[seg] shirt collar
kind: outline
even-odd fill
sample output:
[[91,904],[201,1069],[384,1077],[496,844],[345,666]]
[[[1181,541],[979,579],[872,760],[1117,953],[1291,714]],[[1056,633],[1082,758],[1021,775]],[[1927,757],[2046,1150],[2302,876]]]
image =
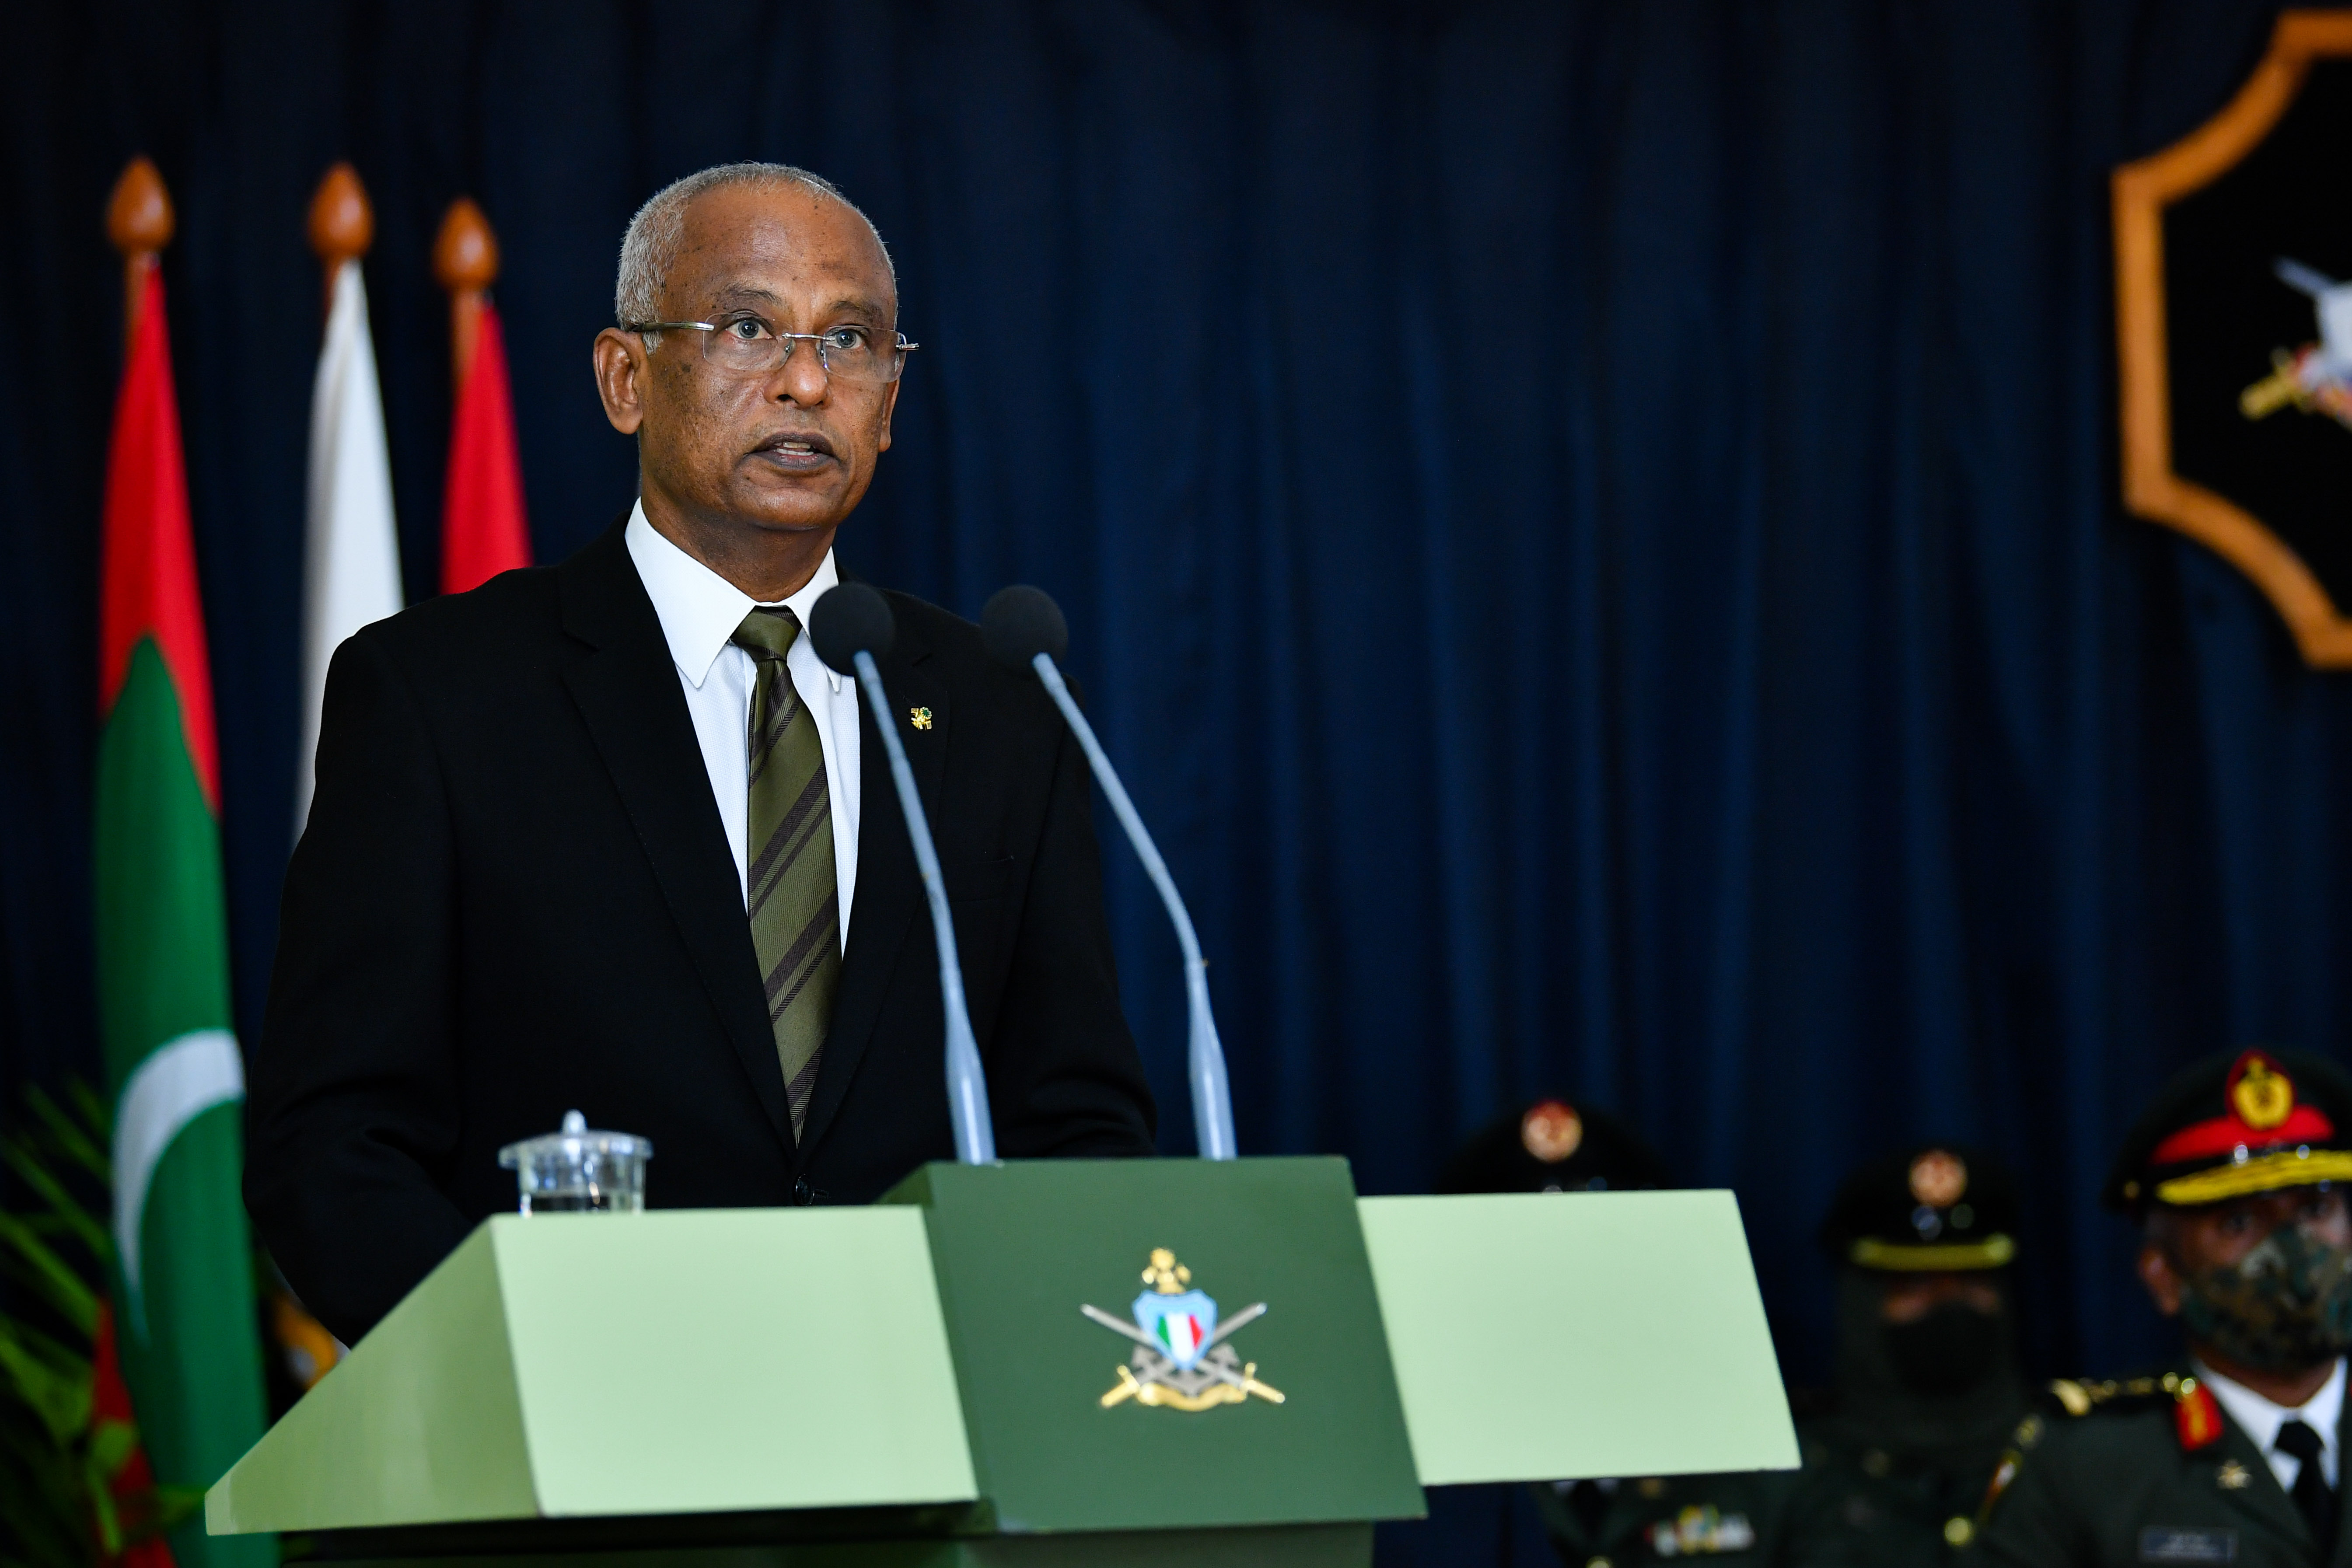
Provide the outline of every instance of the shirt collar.
[[2280,1427],[2288,1418],[2300,1419],[2317,1433],[2326,1449],[2336,1448],[2347,1384],[2347,1363],[2339,1356],[2326,1383],[2302,1407],[2286,1407],[2198,1362],[2194,1366],[2197,1378],[2210,1390],[2225,1410],[2264,1454],[2271,1452]]
[[[698,690],[743,619],[758,603],[652,527],[639,501],[633,509],[624,540],[655,608],[674,662],[683,679]],[[805,627],[815,601],[840,581],[833,553],[829,549],[808,583],[783,602]],[[841,676],[828,668],[825,672],[836,692],[841,689]]]

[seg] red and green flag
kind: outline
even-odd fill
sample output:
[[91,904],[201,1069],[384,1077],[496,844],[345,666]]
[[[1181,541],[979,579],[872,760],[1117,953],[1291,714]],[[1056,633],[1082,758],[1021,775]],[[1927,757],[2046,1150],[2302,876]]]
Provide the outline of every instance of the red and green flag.
[[[113,1156],[121,1360],[143,1442],[163,1484],[208,1487],[259,1437],[266,1424],[250,1246],[240,1194],[242,1064],[232,1024],[218,811],[219,778],[210,682],[160,275],[149,268],[116,409],[105,496],[100,673],[101,721],[94,810],[96,941],[100,1028],[115,1116]],[[176,1531],[173,1543],[183,1568],[258,1568],[276,1560],[268,1537],[205,1538],[199,1521]]]

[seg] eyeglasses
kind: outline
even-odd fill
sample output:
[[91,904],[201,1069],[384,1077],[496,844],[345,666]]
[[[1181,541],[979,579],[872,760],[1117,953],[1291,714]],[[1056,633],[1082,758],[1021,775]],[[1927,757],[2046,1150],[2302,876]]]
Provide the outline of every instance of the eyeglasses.
[[844,325],[820,333],[780,332],[756,315],[740,314],[716,321],[650,321],[633,324],[624,329],[643,334],[674,331],[700,333],[704,360],[730,374],[767,374],[784,364],[801,341],[812,343],[829,379],[861,385],[886,384],[899,380],[907,354],[920,347],[901,334],[891,334],[896,341],[885,343],[868,328]]

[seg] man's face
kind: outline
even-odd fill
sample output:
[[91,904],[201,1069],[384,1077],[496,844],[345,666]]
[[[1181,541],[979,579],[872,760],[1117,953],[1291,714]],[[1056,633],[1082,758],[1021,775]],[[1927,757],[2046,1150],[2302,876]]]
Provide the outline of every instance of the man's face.
[[2352,1214],[2341,1191],[2327,1188],[2305,1187],[2250,1195],[2210,1205],[2166,1211],[2156,1234],[2143,1245],[2137,1270],[2158,1310],[2168,1317],[2179,1314],[2185,1282],[2217,1268],[2233,1268],[2279,1228],[2294,1225],[2314,1243],[2340,1249],[2352,1246]]
[[1955,1396],[2000,1372],[2005,1342],[2005,1300],[2000,1280],[1988,1271],[1932,1271],[1891,1274],[1879,1282],[1878,1315],[1882,1343],[1896,1375],[1915,1394],[1933,1398]]
[[[798,341],[782,364],[763,374],[731,372],[705,358],[705,333],[672,331],[649,348],[638,334],[607,329],[596,344],[600,390],[614,427],[637,436],[645,487],[705,526],[784,531],[830,530],[848,517],[870,484],[878,454],[887,447],[898,384],[856,385],[827,376],[813,343]],[[822,333],[845,326],[863,329],[887,344],[896,328],[897,302],[886,258],[869,227],[844,204],[795,184],[725,186],[697,197],[687,208],[680,247],[665,281],[658,314],[665,321],[722,322],[755,315],[773,332]]]

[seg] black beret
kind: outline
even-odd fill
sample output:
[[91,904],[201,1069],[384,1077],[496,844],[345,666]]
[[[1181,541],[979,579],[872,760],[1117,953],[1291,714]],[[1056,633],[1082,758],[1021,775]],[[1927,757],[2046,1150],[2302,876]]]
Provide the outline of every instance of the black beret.
[[1604,1111],[1577,1106],[1559,1099],[1546,1099],[1500,1118],[1466,1140],[1445,1163],[1435,1189],[1442,1194],[1664,1189],[1676,1186],[1663,1162],[1626,1123]]
[[1920,1143],[1856,1170],[1840,1186],[1821,1235],[1823,1246],[1839,1262],[1874,1269],[1908,1271],[1986,1269],[2006,1266],[2014,1257],[2019,1206],[2016,1184],[2004,1164],[1979,1150],[1949,1143]]
[[2255,1193],[2352,1179],[2352,1079],[2335,1062],[2311,1053],[2263,1047],[2214,1056],[2186,1068],[2161,1089],[2130,1130],[2101,1194],[2108,1206],[2134,1212],[2150,1205],[2194,1206]]

